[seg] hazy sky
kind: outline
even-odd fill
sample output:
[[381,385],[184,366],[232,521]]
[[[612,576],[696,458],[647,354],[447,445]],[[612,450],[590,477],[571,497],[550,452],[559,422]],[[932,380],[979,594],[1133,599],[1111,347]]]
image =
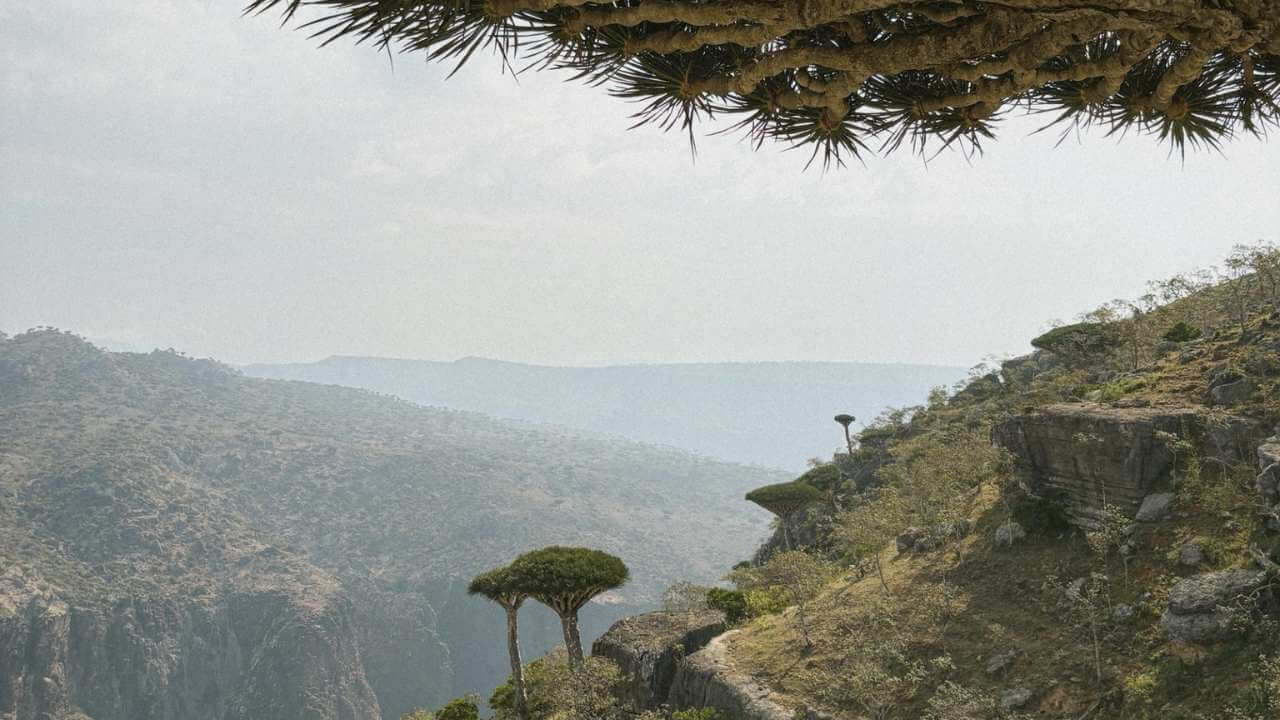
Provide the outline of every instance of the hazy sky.
[[169,346],[234,362],[304,360],[340,353],[449,359],[469,355],[558,364],[666,361],[817,359],[971,364],[988,354],[1020,352],[1050,318],[1068,318],[1112,297],[1139,293],[1145,280],[1217,261],[1235,241],[1280,238],[1280,145],[1237,139],[1220,155],[1194,155],[1183,165],[1149,139],[1116,142],[1097,135],[1053,149],[1054,136],[1027,137],[1031,123],[1007,122],[1001,139],[970,165],[953,153],[927,165],[906,153],[827,173],[802,171],[805,156],[771,147],[756,153],[730,137],[705,138],[693,163],[683,137],[648,128],[628,132],[630,106],[595,89],[565,84],[554,74],[503,76],[495,58],[480,57],[451,80],[411,55],[394,59],[343,42],[320,50],[303,32],[280,30],[277,17],[241,18],[237,0],[18,0],[0,3],[0,329],[11,332],[46,323],[131,347]]

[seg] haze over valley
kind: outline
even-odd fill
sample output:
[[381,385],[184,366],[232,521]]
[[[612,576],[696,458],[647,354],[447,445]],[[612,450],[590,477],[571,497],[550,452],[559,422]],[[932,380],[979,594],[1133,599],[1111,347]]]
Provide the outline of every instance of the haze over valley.
[[933,387],[949,387],[966,376],[966,369],[923,365],[832,362],[706,363],[635,365],[586,368],[537,366],[471,357],[449,362],[337,356],[313,363],[244,366],[246,375],[361,387],[423,404],[480,412],[497,417],[564,426],[675,447],[727,461],[801,471],[810,458],[825,458],[844,445],[840,429],[830,419],[838,413],[852,413],[861,423],[873,421],[886,408],[919,405]]

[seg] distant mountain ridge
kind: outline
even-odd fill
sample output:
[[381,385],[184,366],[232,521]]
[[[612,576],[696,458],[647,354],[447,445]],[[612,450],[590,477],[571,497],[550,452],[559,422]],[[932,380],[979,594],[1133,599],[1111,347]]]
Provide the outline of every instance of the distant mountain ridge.
[[[432,706],[467,691],[489,692],[508,672],[500,608],[465,592],[469,578],[530,548],[552,544],[588,545],[621,555],[634,579],[583,610],[583,637],[588,643],[617,618],[655,605],[666,585],[679,580],[710,582],[750,552],[767,530],[769,515],[741,499],[754,486],[787,479],[784,473],[708,460],[679,450],[420,405],[358,389],[245,377],[228,366],[171,352],[109,353],[69,334],[45,330],[0,339],[0,717],[113,720],[386,720],[416,705]],[[532,602],[522,611],[521,635],[532,658],[559,640],[559,624],[550,612]]]
[[869,421],[885,408],[920,404],[933,387],[953,384],[967,376],[964,368],[924,365],[840,362],[794,362],[651,364],[592,367],[553,367],[471,357],[450,362],[353,356],[333,356],[313,363],[247,365],[241,369],[250,376],[352,386],[394,395],[422,404],[474,411],[494,416],[619,435],[644,442],[668,445],[719,459],[798,471],[809,457],[826,457],[840,445],[840,431],[830,418],[845,411]]

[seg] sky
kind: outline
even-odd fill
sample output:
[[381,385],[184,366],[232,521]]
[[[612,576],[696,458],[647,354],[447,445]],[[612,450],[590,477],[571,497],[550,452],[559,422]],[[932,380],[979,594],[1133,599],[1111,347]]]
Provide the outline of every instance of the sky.
[[1073,137],[1055,148],[1055,134],[1030,135],[1037,120],[1016,119],[972,162],[953,152],[926,163],[906,152],[837,170],[803,169],[807,155],[721,136],[701,138],[695,161],[683,136],[648,127],[628,131],[634,106],[551,73],[503,74],[495,57],[478,56],[451,80],[443,68],[340,41],[325,48],[272,16],[243,17],[237,0],[21,1],[0,3],[0,331],[52,324],[120,349],[172,348],[233,363],[306,361],[340,353],[448,360],[469,355],[556,365],[707,361],[826,360],[973,365],[986,357],[1024,353],[1033,335],[1113,298],[1139,295],[1147,281],[1220,261],[1234,243],[1280,239],[1280,144],[1239,138],[1219,153],[1189,155],[1184,164],[1150,138]]

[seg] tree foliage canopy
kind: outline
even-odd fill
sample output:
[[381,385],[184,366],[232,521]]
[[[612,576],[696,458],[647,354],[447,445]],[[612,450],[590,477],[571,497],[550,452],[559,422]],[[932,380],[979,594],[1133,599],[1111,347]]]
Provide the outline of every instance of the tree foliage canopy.
[[691,145],[698,122],[723,115],[757,147],[766,140],[808,149],[827,166],[871,150],[890,152],[905,146],[922,154],[950,146],[977,153],[1013,108],[1044,114],[1064,132],[1097,125],[1108,135],[1133,131],[1153,135],[1182,153],[1188,148],[1215,148],[1238,131],[1261,135],[1280,121],[1280,7],[1275,0],[1212,3],[1201,0],[1031,0],[914,2],[897,0],[618,0],[606,3],[577,0],[250,0],[249,12],[281,7],[290,18],[303,6],[316,6],[321,15],[303,24],[327,42],[344,37],[386,48],[425,53],[430,60],[462,64],[480,50],[496,51],[507,69],[556,68],[640,105],[635,122],[688,132]]
[[480,595],[500,604],[517,606],[529,595],[517,586],[518,579],[509,566],[505,566],[488,571],[476,576],[469,584],[468,593],[474,595]]
[[821,496],[821,492],[814,486],[805,482],[789,482],[763,486],[747,493],[745,499],[756,504],[770,512],[781,517],[785,517],[815,501]]
[[629,578],[629,570],[620,558],[599,550],[577,547],[552,546],[523,554],[515,559],[509,567],[511,575],[509,587],[518,589],[557,610],[575,612],[597,594],[622,586]]

